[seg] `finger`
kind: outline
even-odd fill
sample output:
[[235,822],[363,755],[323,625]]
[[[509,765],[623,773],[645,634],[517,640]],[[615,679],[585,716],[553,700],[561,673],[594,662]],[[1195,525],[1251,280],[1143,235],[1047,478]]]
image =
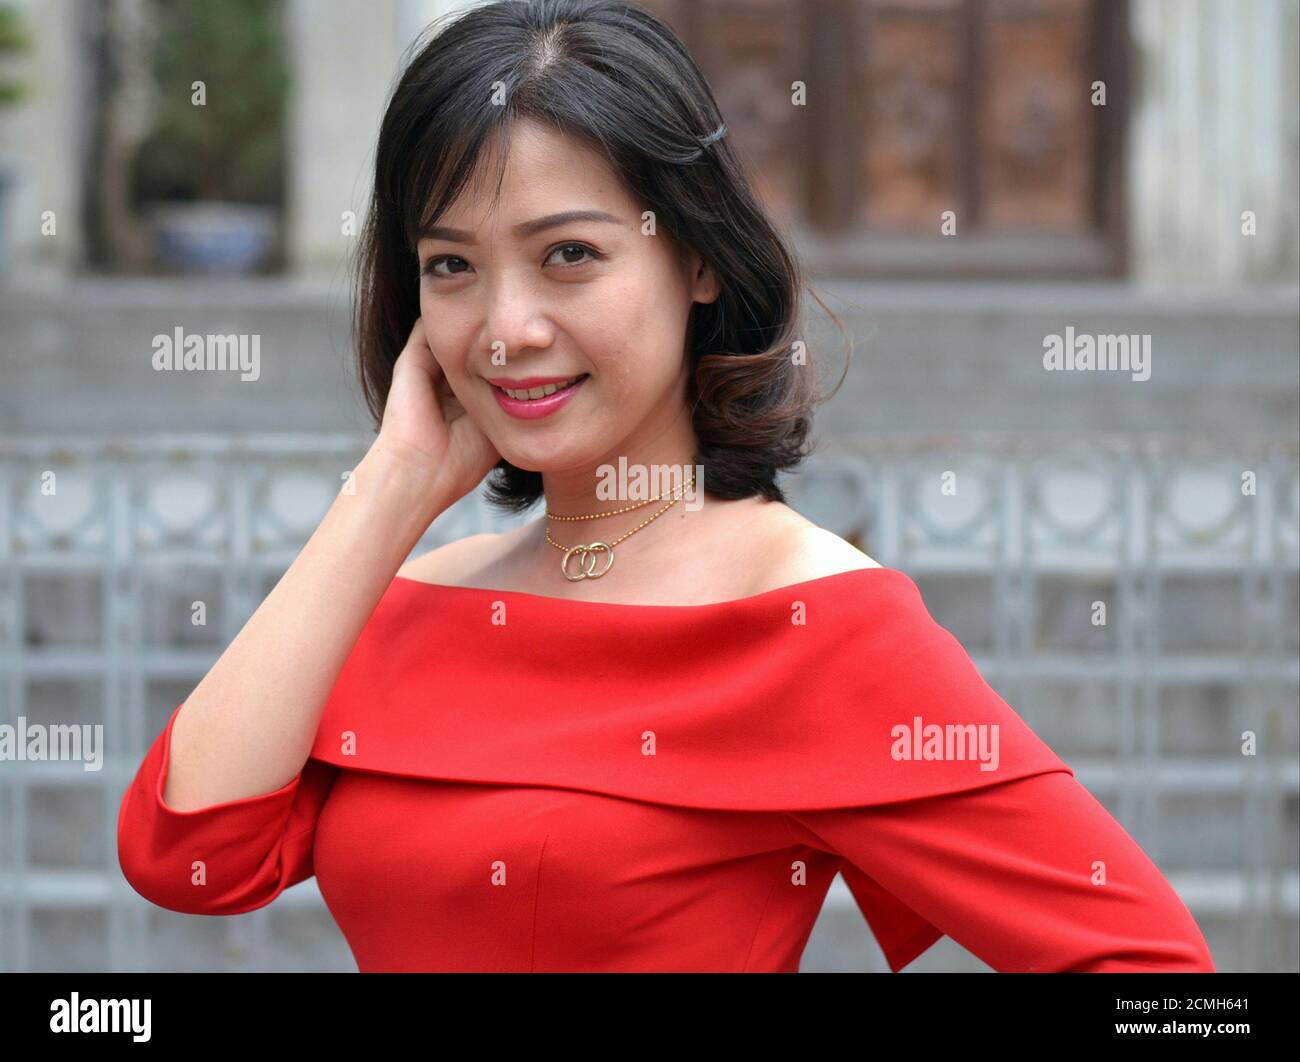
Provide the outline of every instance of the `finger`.
[[424,325],[422,316],[417,315],[412,327],[405,345],[407,348],[423,346],[428,347],[427,337],[424,330]]
[[445,415],[462,415],[466,411],[456,395],[448,379],[444,375],[435,383],[435,390]]
[[401,353],[405,361],[418,366],[426,371],[434,372],[439,370],[435,359],[434,359],[422,318],[418,316],[408,337],[406,345]]

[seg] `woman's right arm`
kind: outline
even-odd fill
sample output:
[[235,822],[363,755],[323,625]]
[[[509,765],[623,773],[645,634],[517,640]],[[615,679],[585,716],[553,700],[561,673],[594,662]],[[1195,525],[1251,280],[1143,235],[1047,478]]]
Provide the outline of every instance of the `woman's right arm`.
[[315,832],[340,768],[307,757],[329,689],[385,586],[385,573],[397,565],[404,544],[440,507],[439,495],[419,488],[426,480],[418,464],[376,446],[355,470],[356,493],[342,493],[305,549],[188,700],[175,709],[162,733],[153,741],[122,800],[118,816],[118,856],[123,875],[139,895],[164,908],[190,914],[229,915],[255,910],[315,872]]
[[297,558],[180,708],[173,725],[163,801],[174,811],[187,811],[277,791],[296,777],[307,761],[328,696],[361,631],[401,565],[437,516],[479,483],[500,457],[457,401],[428,346],[419,319],[395,365],[380,433]]
[[430,525],[449,503],[435,488],[435,470],[417,456],[377,441],[368,451],[299,555],[181,707],[174,722],[164,800],[173,810],[192,810],[277,790],[295,777],[305,765],[328,695],[365,624],[399,568]]

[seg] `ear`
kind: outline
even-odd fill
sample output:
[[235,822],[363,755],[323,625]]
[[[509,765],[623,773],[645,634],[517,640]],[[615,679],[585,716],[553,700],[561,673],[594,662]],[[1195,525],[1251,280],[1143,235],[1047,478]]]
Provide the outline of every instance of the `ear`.
[[709,265],[696,253],[692,253],[689,258],[691,288],[693,301],[701,303],[713,303],[720,295],[720,283],[714,269]]

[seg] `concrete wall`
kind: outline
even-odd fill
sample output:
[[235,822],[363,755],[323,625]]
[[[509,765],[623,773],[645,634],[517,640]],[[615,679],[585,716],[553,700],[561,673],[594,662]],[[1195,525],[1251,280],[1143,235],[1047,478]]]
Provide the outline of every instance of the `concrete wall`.
[[[878,432],[937,433],[1000,431],[1266,433],[1294,439],[1300,431],[1300,298],[1294,288],[1225,293],[1150,292],[1128,285],[844,284],[815,285],[854,339],[850,378],[818,415],[817,432],[836,437]],[[330,282],[256,281],[90,281],[0,293],[0,423],[4,431],[68,433],[167,430],[366,430],[352,362],[347,285],[341,279]],[[1042,367],[1043,337],[1071,326],[1078,332],[1151,335],[1152,378],[1137,383],[1124,373],[1047,372]],[[152,338],[180,327],[188,333],[258,334],[262,373],[256,382],[241,381],[235,373],[154,371]],[[809,349],[829,387],[844,368],[844,339],[810,301]]]

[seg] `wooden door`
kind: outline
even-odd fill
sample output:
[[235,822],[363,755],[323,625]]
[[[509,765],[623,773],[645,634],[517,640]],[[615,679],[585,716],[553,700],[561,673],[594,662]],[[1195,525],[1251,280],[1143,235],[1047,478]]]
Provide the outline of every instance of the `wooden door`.
[[1129,65],[1126,0],[642,0],[682,36],[709,80],[728,124],[729,135],[750,166],[758,191],[785,228],[796,236],[814,272],[899,276],[1081,276],[1123,272],[1122,145]]

